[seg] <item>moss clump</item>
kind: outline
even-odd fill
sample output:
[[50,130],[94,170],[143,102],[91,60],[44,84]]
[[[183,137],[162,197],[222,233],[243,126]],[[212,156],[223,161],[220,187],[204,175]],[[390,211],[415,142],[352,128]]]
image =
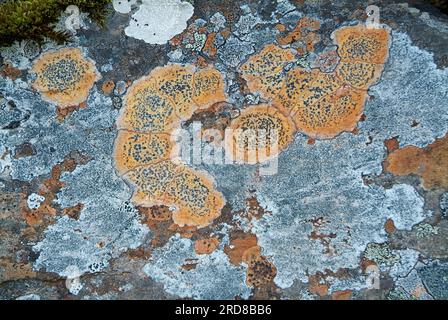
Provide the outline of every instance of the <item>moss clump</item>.
[[104,25],[104,18],[107,13],[107,5],[112,0],[97,0],[93,1],[89,0],[8,0],[0,5],[0,46],[7,46],[11,44],[15,41],[19,41],[27,39],[32,39],[40,42],[47,37],[60,43],[65,41],[69,38],[67,33],[55,31],[54,26],[62,12],[70,5],[77,5],[81,11],[89,13],[91,19],[101,25]]

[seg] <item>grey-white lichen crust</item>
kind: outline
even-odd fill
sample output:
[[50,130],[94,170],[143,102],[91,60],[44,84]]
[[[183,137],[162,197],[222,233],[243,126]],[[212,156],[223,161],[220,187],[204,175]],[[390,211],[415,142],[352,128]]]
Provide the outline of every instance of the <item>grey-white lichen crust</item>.
[[[256,234],[262,253],[278,268],[274,283],[283,290],[299,281],[306,283],[309,275],[320,271],[358,268],[361,256],[370,243],[383,243],[388,240],[383,224],[391,218],[399,230],[409,230],[435,213],[426,208],[424,199],[413,186],[402,183],[387,187],[365,183],[364,176],[379,176],[382,172],[382,163],[386,156],[384,140],[399,136],[400,147],[411,145],[424,147],[448,133],[448,69],[438,69],[430,53],[415,46],[408,35],[399,31],[392,31],[390,54],[380,81],[369,90],[370,99],[365,107],[366,120],[359,123],[359,134],[343,133],[333,139],[320,141],[310,144],[304,135],[298,134],[293,142],[279,157],[279,167],[276,175],[254,179],[256,168],[248,165],[201,166],[216,179],[217,187],[235,211],[244,208],[248,190],[255,189],[260,205],[270,212],[252,223],[241,221],[246,230]],[[47,228],[41,241],[33,246],[38,256],[33,269],[56,273],[64,278],[107,270],[110,261],[130,249],[136,249],[153,236],[130,201],[132,190],[117,174],[112,163],[113,144],[117,133],[114,123],[118,115],[111,98],[106,96],[95,87],[91,90],[85,109],[78,110],[61,123],[55,122],[55,106],[45,101],[25,81],[0,78],[0,89],[3,99],[0,106],[0,177],[5,174],[18,181],[29,181],[46,174],[74,150],[90,158],[73,171],[62,174],[64,186],[57,195],[57,204],[66,209],[82,202],[83,208],[78,220],[63,215]],[[195,254],[192,240],[174,235],[165,245],[155,250],[142,267],[145,275],[162,284],[165,290],[173,295],[198,299],[232,299],[237,296],[249,298],[252,288],[246,284],[245,267],[232,265],[223,249],[230,241],[226,236],[216,251],[209,255]],[[228,40],[219,39],[217,68],[225,75],[230,102],[241,108],[248,98],[237,91],[237,68],[251,55],[268,43],[275,41],[276,32],[268,30],[276,22],[296,21],[302,14],[289,1],[278,1],[276,12],[267,20],[245,6]],[[409,249],[394,249],[390,255],[396,258],[390,263],[377,263],[382,271],[387,271],[405,294],[408,282],[420,284],[429,266],[418,264],[419,252]],[[140,24],[146,21],[143,15],[154,6],[154,1],[145,0],[131,20],[125,34],[153,44],[162,44],[185,29],[187,21],[193,13],[191,4],[175,0],[169,2],[181,18],[179,24],[162,34],[144,36]],[[15,159],[1,155],[26,142],[32,143],[37,153],[33,156]],[[335,281],[330,291],[366,287],[365,275],[360,274],[350,281]],[[29,59],[12,55],[10,48],[1,54],[18,67],[25,70]],[[209,18],[216,31],[222,30],[228,22],[218,11]],[[181,50],[167,55],[173,62],[190,62]],[[325,235],[335,234],[325,243],[310,237],[312,231]],[[181,267],[187,259],[195,259],[197,267],[186,272]],[[440,204],[443,215],[447,215],[448,197],[445,193]],[[317,231],[310,220],[322,217],[323,222]],[[12,131],[4,128],[15,120],[21,125]],[[253,24],[266,25],[264,29],[251,30]],[[5,101],[13,101],[16,107],[10,111]],[[226,224],[217,227],[218,233],[226,229]],[[446,270],[443,262],[434,267]],[[123,13],[131,12],[122,8]]]

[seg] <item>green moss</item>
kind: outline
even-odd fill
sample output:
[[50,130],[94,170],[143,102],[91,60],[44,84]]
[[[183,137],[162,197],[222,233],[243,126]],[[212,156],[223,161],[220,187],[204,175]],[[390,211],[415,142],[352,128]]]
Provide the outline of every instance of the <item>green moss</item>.
[[54,25],[57,21],[61,13],[70,5],[75,5],[79,7],[82,12],[87,12],[92,20],[101,25],[104,25],[104,18],[107,13],[107,5],[112,0],[12,0],[8,0],[0,5],[0,46],[6,46],[11,44],[17,40],[32,39],[40,42],[46,37],[54,40],[60,43],[65,41],[69,38],[67,33],[54,31]]

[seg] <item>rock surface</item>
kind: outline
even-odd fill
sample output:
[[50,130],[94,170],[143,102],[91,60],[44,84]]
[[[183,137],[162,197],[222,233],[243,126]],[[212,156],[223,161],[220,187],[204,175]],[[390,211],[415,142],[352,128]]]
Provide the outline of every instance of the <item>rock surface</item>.
[[[101,29],[87,19],[67,45],[24,41],[0,50],[0,299],[418,299],[446,299],[448,295],[448,147],[448,16],[421,2],[379,1],[365,13],[370,1],[318,1],[278,0],[246,1],[170,0],[165,7],[152,10],[157,0],[125,5],[114,1],[106,26]],[[254,164],[245,159],[232,163],[225,158],[230,146],[221,140],[229,128],[280,130],[281,148],[274,151],[266,147],[266,162]],[[168,153],[192,142],[192,149],[168,159]],[[154,23],[153,13],[162,12],[173,18]],[[243,143],[247,150],[262,143],[248,140]],[[182,132],[182,141],[168,139],[173,132]]]

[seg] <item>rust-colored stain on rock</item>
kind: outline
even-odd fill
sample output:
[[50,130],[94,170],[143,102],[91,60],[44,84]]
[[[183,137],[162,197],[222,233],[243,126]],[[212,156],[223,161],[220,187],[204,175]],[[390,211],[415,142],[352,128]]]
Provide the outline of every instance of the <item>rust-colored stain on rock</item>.
[[407,146],[401,149],[399,149],[389,154],[384,163],[385,172],[389,172],[397,176],[404,176],[414,174],[421,177],[424,189],[442,188],[448,189],[448,136],[443,137],[445,138],[438,139],[433,143],[424,148],[420,148],[413,146]]

